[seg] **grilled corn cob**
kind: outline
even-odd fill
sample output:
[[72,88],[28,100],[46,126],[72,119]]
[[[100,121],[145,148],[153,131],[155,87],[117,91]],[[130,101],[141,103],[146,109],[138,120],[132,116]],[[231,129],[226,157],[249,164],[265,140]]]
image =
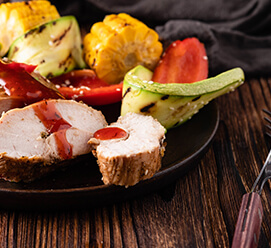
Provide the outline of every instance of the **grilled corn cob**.
[[91,28],[90,32],[85,36],[83,41],[84,49],[84,59],[89,66],[96,71],[98,77],[111,84],[119,83],[123,78],[127,71],[139,64],[143,65],[153,71],[162,53],[162,45],[159,41],[159,36],[155,31],[149,28],[143,23],[127,14],[122,13],[117,15],[114,14],[106,16],[102,22],[95,23]]
[[34,27],[55,19],[59,18],[60,16],[57,10],[54,5],[51,5],[49,1],[38,0],[38,1],[21,2],[7,3],[0,5],[0,56],[5,55],[9,48],[11,44],[15,39],[23,34],[30,29]]

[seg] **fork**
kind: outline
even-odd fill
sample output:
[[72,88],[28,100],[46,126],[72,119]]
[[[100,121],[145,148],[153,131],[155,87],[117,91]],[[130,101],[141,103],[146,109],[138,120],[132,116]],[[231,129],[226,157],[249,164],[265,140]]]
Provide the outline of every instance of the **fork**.
[[[271,119],[268,118],[266,117],[263,118],[267,121],[268,124],[266,126],[267,128],[270,132],[266,132],[266,135],[270,137],[271,138]],[[265,109],[263,109],[263,112],[267,114],[271,118],[271,111],[269,111]]]
[[[271,162],[270,153],[265,161],[269,161],[266,166],[264,165],[261,171],[252,188],[252,192],[257,191],[257,193],[261,194],[263,187],[267,180],[271,178]],[[268,118],[269,117],[264,117],[264,120],[269,124],[265,125],[268,130],[269,131],[265,132],[266,135],[271,138],[271,119]],[[271,111],[264,109],[263,110],[264,114],[265,113],[271,118]]]
[[[251,191],[243,196],[234,235],[232,244],[232,248],[242,248],[257,247],[258,245],[262,219],[263,213],[263,209],[260,196],[264,186],[267,180],[271,178],[271,149],[259,174],[252,187]],[[263,117],[269,123],[266,126],[268,130],[271,131],[271,118]],[[263,108],[264,113],[271,117],[271,112]],[[271,138],[270,132],[265,133]]]

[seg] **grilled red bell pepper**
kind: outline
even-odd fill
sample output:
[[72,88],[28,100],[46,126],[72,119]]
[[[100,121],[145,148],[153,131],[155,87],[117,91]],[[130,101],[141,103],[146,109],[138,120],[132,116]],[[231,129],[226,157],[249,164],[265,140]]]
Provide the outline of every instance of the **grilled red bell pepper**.
[[67,99],[72,99],[78,101],[82,101],[87,104],[92,106],[112,104],[121,101],[122,97],[122,83],[113,85],[110,85],[104,81],[98,78],[96,74],[93,70],[89,69],[85,69],[81,70],[75,70],[62,75],[51,79],[51,80],[57,87],[62,95]]
[[174,42],[167,48],[153,74],[152,81],[160,83],[190,83],[206,79],[208,76],[208,61],[205,48],[203,44],[196,38],[187,38],[182,41],[178,40]]
[[10,61],[6,62],[0,59],[0,85],[5,91],[7,95],[21,101],[25,105],[33,103],[41,100],[50,98],[54,99],[63,98],[59,92],[48,82],[42,77],[39,75],[34,73],[36,66],[32,65],[28,65],[23,63],[11,62]]

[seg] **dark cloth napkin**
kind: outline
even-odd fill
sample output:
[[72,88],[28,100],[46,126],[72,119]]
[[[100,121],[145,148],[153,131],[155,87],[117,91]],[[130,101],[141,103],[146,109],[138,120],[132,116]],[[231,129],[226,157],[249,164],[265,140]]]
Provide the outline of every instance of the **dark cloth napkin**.
[[205,44],[209,61],[209,76],[212,76],[231,68],[236,67],[241,67],[245,72],[246,76],[271,76],[271,0],[167,0],[84,0],[69,2],[61,1],[51,2],[55,4],[62,15],[72,14],[75,15],[80,23],[87,23],[91,24],[97,21],[102,21],[106,14],[125,12],[142,21],[157,31],[162,41],[166,45],[175,40],[190,37],[196,37]]

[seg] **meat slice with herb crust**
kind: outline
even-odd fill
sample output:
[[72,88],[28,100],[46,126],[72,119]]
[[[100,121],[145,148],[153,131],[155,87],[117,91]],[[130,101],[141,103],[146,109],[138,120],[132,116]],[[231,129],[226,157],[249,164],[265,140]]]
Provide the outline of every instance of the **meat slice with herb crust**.
[[[105,184],[114,184],[128,187],[136,184],[141,180],[151,178],[161,167],[161,160],[164,154],[165,148],[165,128],[156,120],[150,116],[146,116],[134,113],[128,113],[124,116],[119,117],[118,121],[103,129],[104,131],[104,135],[100,130],[95,133],[93,138],[90,139],[88,143],[92,146],[94,155],[96,156],[100,171],[102,174],[102,179]],[[112,134],[108,134],[107,128],[117,127],[119,130],[112,131]],[[122,135],[124,131],[127,135]]]
[[0,120],[0,178],[11,181],[31,181],[38,178],[62,165],[62,162],[90,152],[92,147],[87,143],[95,131],[104,127],[107,123],[102,113],[84,104],[69,100],[45,100],[28,106],[21,109],[12,109],[3,114]]

